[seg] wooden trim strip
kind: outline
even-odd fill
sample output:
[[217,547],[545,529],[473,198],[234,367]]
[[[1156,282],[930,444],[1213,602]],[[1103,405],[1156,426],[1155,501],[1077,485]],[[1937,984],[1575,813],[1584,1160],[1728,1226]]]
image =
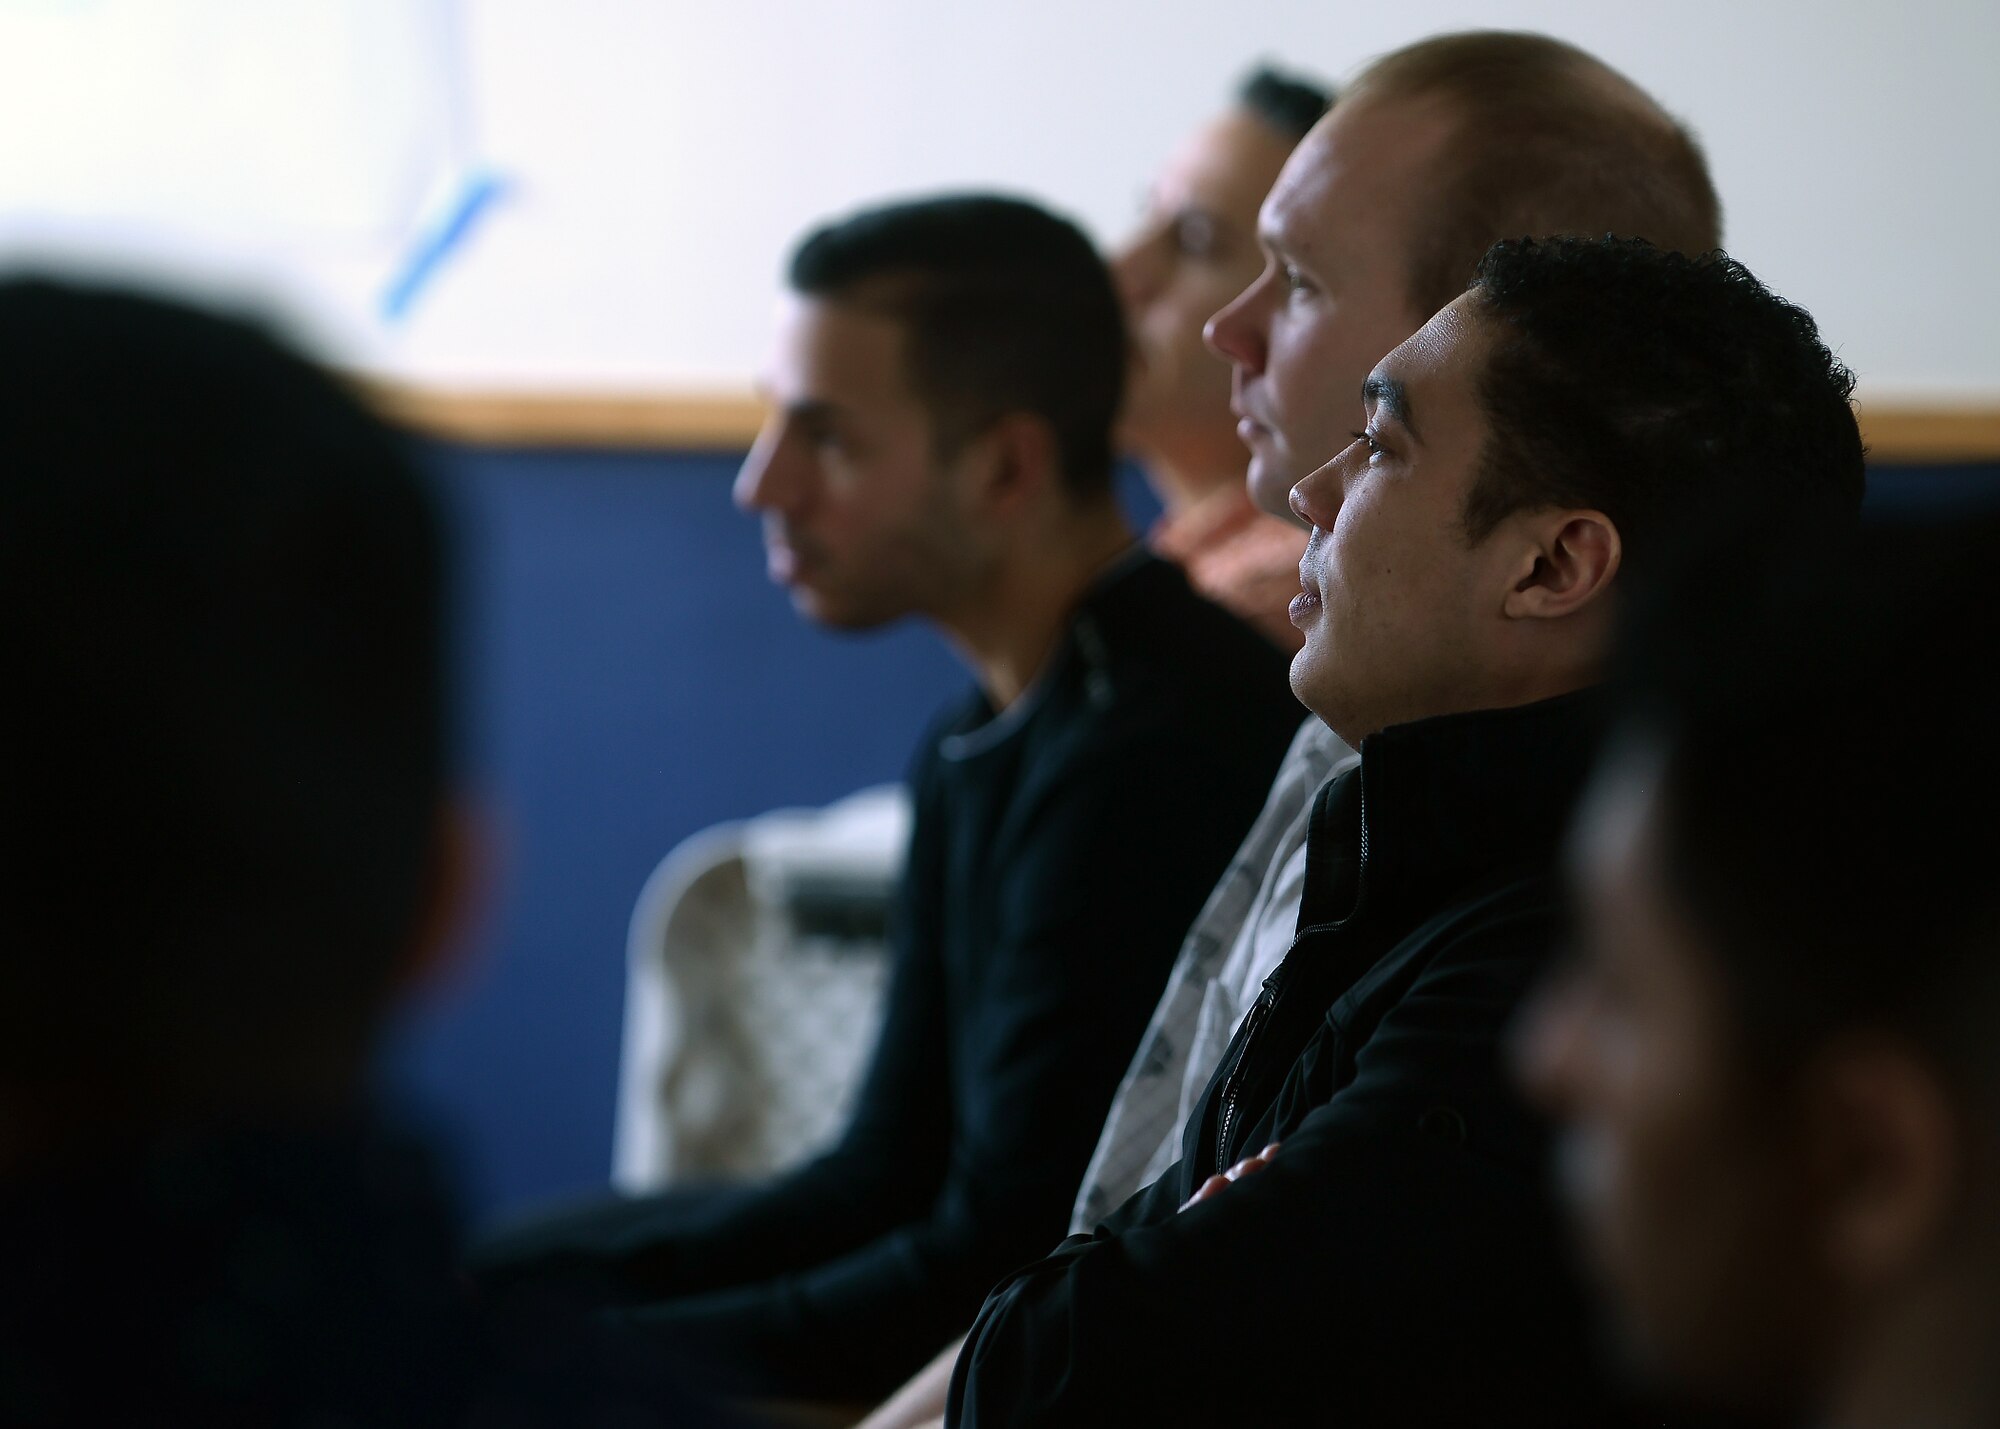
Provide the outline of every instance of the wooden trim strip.
[[486,446],[746,451],[762,422],[764,403],[743,392],[622,393],[618,392],[498,392],[460,391],[364,381],[359,386],[390,419],[423,434],[452,441]]
[[1860,424],[1871,460],[1888,464],[1944,464],[2000,461],[2000,399],[1986,404],[1938,404],[1915,401],[1870,401],[1864,398],[1857,403]]
[[[462,391],[364,381],[360,385],[389,417],[422,433],[458,442],[489,446],[738,451],[747,450],[763,417],[764,404],[748,392],[524,392]],[[1983,403],[1954,403],[1908,399],[1871,401],[1864,397],[1859,404],[1860,423],[1873,460],[1889,464],[1942,464],[1962,462],[2000,462],[2000,397]]]

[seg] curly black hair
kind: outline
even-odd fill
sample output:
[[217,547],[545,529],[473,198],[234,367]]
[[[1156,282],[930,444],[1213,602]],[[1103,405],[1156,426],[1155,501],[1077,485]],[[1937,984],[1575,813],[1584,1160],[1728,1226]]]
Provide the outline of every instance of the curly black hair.
[[1618,526],[1628,561],[1649,559],[1672,528],[1734,509],[1857,512],[1864,490],[1864,450],[1851,401],[1854,376],[1825,346],[1809,313],[1774,294],[1743,265],[1719,251],[1697,256],[1662,251],[1641,239],[1510,240],[1493,245],[1480,264],[1472,289],[1491,336],[1480,392],[1490,429],[1483,461],[1463,511],[1466,535],[1476,543],[1513,512],[1550,506],[1600,509]]

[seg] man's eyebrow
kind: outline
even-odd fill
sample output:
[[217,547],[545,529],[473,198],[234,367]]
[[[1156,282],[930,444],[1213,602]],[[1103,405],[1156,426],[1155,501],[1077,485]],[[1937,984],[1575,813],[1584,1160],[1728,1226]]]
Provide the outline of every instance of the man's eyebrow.
[[840,415],[840,408],[832,402],[817,398],[803,398],[782,404],[783,413],[791,420],[806,422],[827,422]]
[[1391,377],[1372,375],[1363,383],[1362,392],[1364,403],[1372,402],[1413,437],[1421,440],[1413,421],[1413,414],[1407,391],[1403,383]]
[[1309,256],[1307,252],[1294,244],[1282,228],[1265,226],[1260,219],[1256,232],[1257,242],[1269,261],[1288,267],[1317,282],[1325,272],[1320,260]]

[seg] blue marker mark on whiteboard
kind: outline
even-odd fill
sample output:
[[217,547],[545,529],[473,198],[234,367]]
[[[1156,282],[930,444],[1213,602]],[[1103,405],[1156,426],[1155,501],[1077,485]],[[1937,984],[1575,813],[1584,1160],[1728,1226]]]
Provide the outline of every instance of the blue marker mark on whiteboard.
[[453,202],[436,222],[421,232],[382,297],[381,308],[383,319],[393,323],[403,318],[446,260],[459,248],[484,214],[505,191],[506,180],[490,171],[475,171],[467,176]]

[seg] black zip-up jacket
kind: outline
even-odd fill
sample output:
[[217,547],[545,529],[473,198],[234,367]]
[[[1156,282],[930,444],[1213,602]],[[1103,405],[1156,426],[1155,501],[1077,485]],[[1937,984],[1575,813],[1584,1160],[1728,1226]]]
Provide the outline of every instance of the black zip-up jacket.
[[480,1261],[490,1291],[578,1284],[738,1393],[862,1401],[887,1394],[965,1329],[995,1280],[1059,1240],[1108,1106],[1159,995],[1186,930],[1256,813],[1302,713],[1289,691],[1284,657],[1253,631],[1191,590],[1179,569],[1134,549],[1086,594],[1033,689],[1002,714],[974,692],[935,724],[914,765],[911,853],[891,922],[895,961],[877,1046],[840,1142],[799,1167],[756,1185],[663,1192],[530,1227],[486,1249]]
[[[950,1423],[969,1426],[1155,1423],[1604,1424],[1618,1421],[1600,1375],[1550,1185],[1546,1128],[1520,1100],[1499,1058],[1503,1029],[1562,938],[1556,850],[1594,743],[1597,698],[1588,692],[1533,706],[1437,718],[1388,729],[1364,741],[1361,762],[1320,791],[1309,832],[1306,888],[1296,941],[1235,1037],[1185,1134],[1183,1160],[1099,1227],[1008,1278],[987,1298],[952,1382]],[[1208,1176],[1276,1140],[1284,1144],[1270,1166],[1184,1213],[1178,1208]]]

